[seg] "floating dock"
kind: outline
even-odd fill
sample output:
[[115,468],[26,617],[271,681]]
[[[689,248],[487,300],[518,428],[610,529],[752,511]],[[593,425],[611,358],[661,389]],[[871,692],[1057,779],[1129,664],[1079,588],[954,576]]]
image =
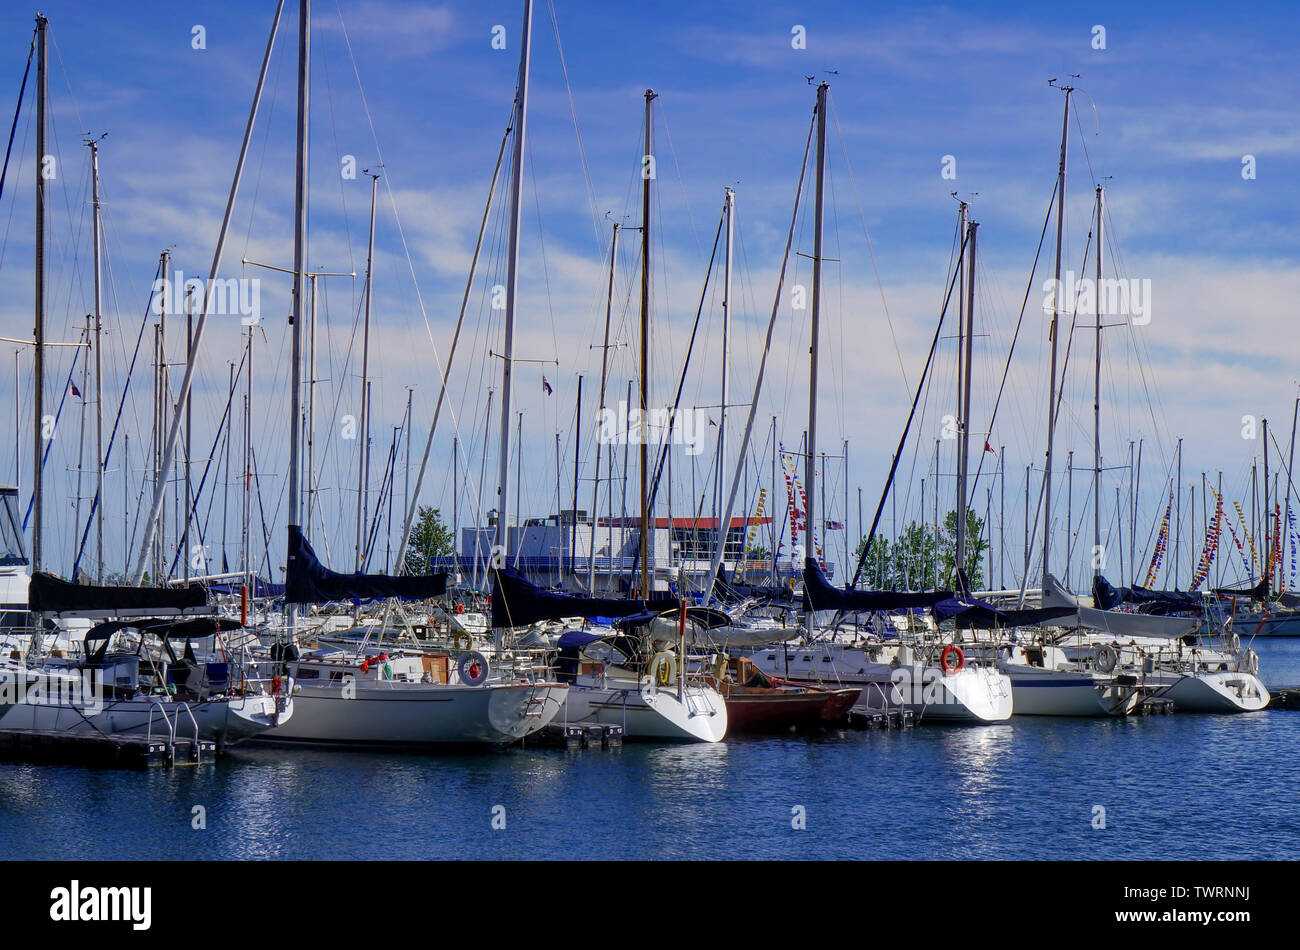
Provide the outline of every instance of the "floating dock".
[[613,749],[622,747],[624,737],[624,728],[619,725],[556,723],[552,722],[539,732],[520,741],[520,746],[526,746],[555,749]]
[[1300,687],[1284,687],[1271,692],[1270,701],[1267,708],[1287,710],[1300,710]]
[[0,730],[0,761],[66,764],[99,767],[138,769],[209,763],[216,759],[216,743],[210,740],[145,738],[140,736],[91,732],[81,733],[47,730]]

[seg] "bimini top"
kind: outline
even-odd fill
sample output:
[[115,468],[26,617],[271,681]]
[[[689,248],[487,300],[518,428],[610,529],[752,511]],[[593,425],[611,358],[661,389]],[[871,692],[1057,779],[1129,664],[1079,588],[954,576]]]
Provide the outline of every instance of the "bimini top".
[[303,604],[349,601],[356,604],[378,599],[393,598],[408,600],[426,600],[443,595],[447,587],[448,574],[394,576],[375,574],[344,574],[330,570],[321,563],[298,525],[289,525],[288,560],[284,595],[286,603]]
[[208,606],[206,591],[196,583],[179,588],[156,588],[86,585],[74,584],[44,572],[35,572],[31,578],[28,596],[30,610],[49,615],[69,615],[91,619],[113,617],[168,617],[212,614],[216,608]]

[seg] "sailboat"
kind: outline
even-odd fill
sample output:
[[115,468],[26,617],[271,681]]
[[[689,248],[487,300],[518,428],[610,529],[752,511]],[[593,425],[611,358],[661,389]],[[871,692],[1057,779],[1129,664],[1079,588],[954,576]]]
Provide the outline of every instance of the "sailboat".
[[[951,597],[951,592],[912,594],[906,592],[843,590],[830,585],[813,550],[805,559],[803,572],[805,643],[794,647],[786,644],[754,651],[749,657],[764,674],[803,683],[860,687],[859,710],[874,712],[906,710],[918,720],[984,723],[1002,721],[1011,716],[1012,698],[1007,676],[973,658],[968,664],[961,649],[944,638],[933,625],[923,635],[902,643],[897,634],[845,644],[818,627],[818,614],[833,611],[840,615],[862,611],[899,611],[928,606]],[[827,101],[829,86],[824,81],[817,88],[813,275],[807,442],[805,447],[806,523],[812,531],[817,523],[816,458],[818,379]],[[959,522],[964,522],[964,489],[958,493],[961,500]],[[745,440],[752,428],[753,406]],[[711,574],[716,577],[717,557]],[[732,500],[737,489],[733,480]]]

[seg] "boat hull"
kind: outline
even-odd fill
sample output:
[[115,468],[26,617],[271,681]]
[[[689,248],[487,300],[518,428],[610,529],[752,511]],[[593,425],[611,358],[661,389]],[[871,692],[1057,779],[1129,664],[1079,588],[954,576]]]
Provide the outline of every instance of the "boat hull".
[[563,713],[563,722],[623,726],[625,739],[636,740],[698,742],[719,742],[728,731],[728,707],[722,696],[712,689],[697,685],[686,686],[682,700],[678,700],[676,686],[624,685],[594,685],[574,684],[570,689]]
[[289,722],[256,738],[257,744],[377,747],[425,747],[511,743],[538,731],[555,718],[564,703],[567,687],[562,684],[501,684],[473,686],[360,681],[347,693],[340,686],[300,684],[295,693],[295,715]]
[[875,661],[857,648],[836,646],[829,649],[800,647],[783,656],[781,651],[757,651],[749,656],[757,667],[769,676],[816,685],[860,688],[861,695],[853,710],[868,713],[909,710],[918,722],[986,723],[1004,721],[1011,717],[1013,706],[1011,683],[1007,676],[995,669],[969,665],[949,674],[938,667],[916,663],[900,665]]
[[1141,699],[1141,691],[1136,685],[1126,686],[1098,679],[1088,673],[1051,670],[1016,664],[1006,664],[1001,668],[1011,681],[1014,714],[1033,716],[1096,717],[1125,716],[1135,710]]
[[1260,680],[1251,673],[1218,671],[1191,673],[1177,677],[1161,695],[1173,702],[1177,710],[1193,712],[1230,713],[1258,711],[1268,706],[1270,695]]
[[720,690],[724,698],[727,711],[729,733],[781,731],[795,727],[823,726],[841,720],[858,701],[862,690],[856,688],[829,690],[807,689],[790,690],[724,685]]

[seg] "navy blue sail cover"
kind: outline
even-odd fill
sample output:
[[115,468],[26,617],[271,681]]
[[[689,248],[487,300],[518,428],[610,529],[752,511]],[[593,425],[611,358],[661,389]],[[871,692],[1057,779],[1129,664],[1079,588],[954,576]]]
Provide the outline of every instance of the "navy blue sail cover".
[[977,598],[958,598],[954,597],[936,603],[932,608],[933,614],[938,621],[955,618],[964,626],[972,625],[1006,627],[1014,627],[1035,625],[1076,614],[1077,608],[1066,606],[1017,610],[1004,610]]
[[321,563],[298,525],[289,525],[288,562],[286,572],[285,599],[286,603],[303,604],[349,601],[356,604],[378,599],[393,598],[408,600],[423,600],[441,596],[447,590],[447,574],[394,576],[375,574],[344,574],[330,570]]
[[571,617],[593,617],[622,618],[649,611],[660,613],[678,608],[680,603],[676,598],[664,597],[647,600],[635,599],[629,600],[589,597],[544,589],[533,584],[512,568],[507,566],[493,569],[494,582],[491,597],[492,627],[517,627],[543,620],[556,620]]
[[816,560],[809,557],[805,562],[804,577],[804,609],[822,611],[836,610],[847,612],[884,611],[931,607],[938,602],[954,597],[953,591],[912,592],[894,591],[870,591],[838,588],[829,583]]
[[39,570],[31,576],[29,591],[29,609],[36,612],[58,613],[73,612],[104,613],[126,612],[139,613],[153,610],[170,611],[185,611],[207,607],[207,593],[200,585],[192,584],[179,588],[160,588],[83,585],[71,583]]
[[1114,587],[1102,575],[1097,575],[1093,582],[1094,606],[1100,609],[1111,609],[1123,603],[1143,605],[1154,609],[1177,610],[1199,610],[1203,605],[1203,597],[1200,593],[1172,590],[1152,590],[1136,585],[1129,587]]

